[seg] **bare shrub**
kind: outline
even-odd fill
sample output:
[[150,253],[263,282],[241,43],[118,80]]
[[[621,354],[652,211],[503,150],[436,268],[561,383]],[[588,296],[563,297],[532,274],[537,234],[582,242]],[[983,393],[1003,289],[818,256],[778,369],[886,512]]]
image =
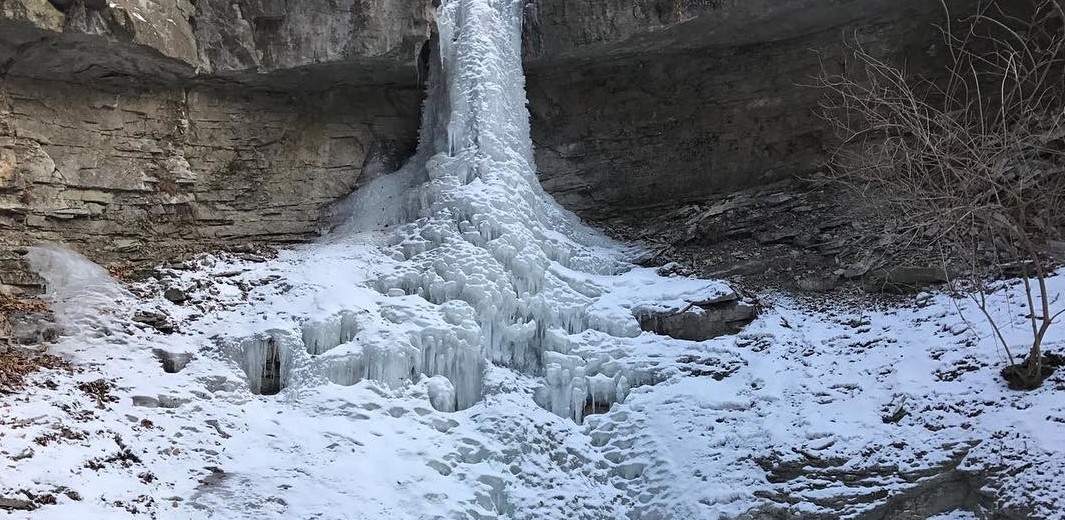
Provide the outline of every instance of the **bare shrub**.
[[[1003,374],[1014,388],[1035,388],[1047,375],[1042,352],[1043,338],[1060,313],[1053,315],[1045,278],[1051,273],[1045,252],[1048,242],[1059,237],[1065,223],[1065,104],[1063,68],[1065,61],[1065,11],[1056,0],[1009,3],[1011,8],[1025,7],[1023,15],[1003,10],[996,1],[979,8],[977,13],[941,28],[949,54],[947,79],[937,81],[908,75],[904,69],[874,56],[859,44],[852,44],[845,73],[822,73],[818,83],[826,94],[821,109],[842,143],[830,164],[843,183],[880,202],[905,236],[909,247],[934,250],[944,263],[964,273],[963,289],[978,303],[1010,361]],[[1025,359],[1017,360],[987,307],[987,280],[1019,275],[1028,301],[1032,344]]]

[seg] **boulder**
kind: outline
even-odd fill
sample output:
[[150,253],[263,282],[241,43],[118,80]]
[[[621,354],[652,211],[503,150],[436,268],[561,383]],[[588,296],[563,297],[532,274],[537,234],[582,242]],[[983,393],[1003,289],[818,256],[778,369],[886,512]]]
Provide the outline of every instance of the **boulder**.
[[741,300],[739,296],[733,293],[707,301],[693,303],[682,309],[664,310],[653,310],[639,309],[634,312],[640,324],[642,330],[683,340],[701,341],[728,334],[734,334],[740,331],[757,316],[757,310],[755,306]]

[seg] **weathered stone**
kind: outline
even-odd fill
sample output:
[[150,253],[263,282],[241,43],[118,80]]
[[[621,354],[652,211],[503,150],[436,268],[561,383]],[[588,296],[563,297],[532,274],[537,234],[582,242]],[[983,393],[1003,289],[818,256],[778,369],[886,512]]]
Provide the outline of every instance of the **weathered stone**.
[[[1015,515],[993,505],[993,500],[980,494],[982,474],[959,470],[974,442],[964,442],[954,446],[943,446],[954,451],[945,460],[923,467],[905,469],[894,465],[854,464],[858,457],[821,457],[803,450],[788,455],[774,454],[756,461],[767,472],[767,479],[776,489],[754,493],[767,501],[766,505],[740,516],[737,520],[803,519],[854,518],[860,520],[922,520],[957,510],[993,512],[993,518],[1018,519],[1034,518],[1023,514]],[[809,506],[815,506],[820,512],[812,513]],[[902,481],[904,485],[884,484]]]
[[251,84],[322,89],[341,84],[417,83],[420,52],[430,37],[433,14],[430,0],[407,0],[382,3],[372,0],[307,0],[296,3],[270,0],[200,0],[128,0],[61,2],[42,0],[4,0],[0,2],[0,62],[8,72],[29,77],[128,84],[130,80],[159,84],[213,75],[216,79]]
[[169,316],[164,313],[156,311],[141,310],[134,314],[132,321],[149,326],[165,334],[169,334],[174,332],[178,329],[172,322]]
[[[380,83],[400,78],[412,83],[416,80],[418,55],[430,37],[433,9],[430,0],[410,0],[381,2],[370,0],[306,0],[296,3],[267,0],[202,0],[197,2],[196,31],[203,60],[217,74],[228,74],[246,71],[268,72],[292,70],[310,65],[333,64],[328,73],[317,77],[329,80],[342,79],[357,83]],[[304,89],[307,78],[301,77]]]
[[844,271],[843,276],[849,279],[858,278],[864,276],[872,269],[876,259],[868,253],[856,261],[847,266]]
[[155,397],[147,396],[136,395],[131,397],[133,406],[151,408],[155,408],[160,406],[159,400]]
[[36,509],[36,507],[34,503],[30,501],[10,498],[0,497],[0,510],[13,510],[30,511]]
[[707,301],[694,303],[683,309],[670,311],[660,311],[638,310],[635,313],[642,330],[685,340],[700,341],[723,335],[736,333],[756,317],[757,312],[756,307],[740,300],[737,295],[732,294]]
[[165,290],[162,296],[169,301],[176,304],[180,304],[184,303],[187,299],[186,293],[182,290],[178,288],[174,287],[170,287]]
[[0,20],[6,20],[13,25],[18,24],[25,25],[27,29],[31,28],[44,32],[62,32],[64,21],[64,15],[47,0],[0,0]]
[[80,86],[21,78],[0,79],[0,101],[7,101],[7,110],[0,109],[0,123],[10,131],[0,144],[0,225],[9,240],[27,244],[42,240],[68,243],[98,261],[163,259],[185,248],[203,247],[220,239],[262,242],[292,242],[316,235],[321,209],[351,192],[360,181],[362,166],[373,151],[377,160],[397,164],[414,148],[421,94],[416,87],[385,89],[365,88],[339,89],[329,94],[238,93],[210,88],[161,88],[149,92]]
[[[318,0],[285,3],[271,0],[145,0],[85,1],[0,0],[0,231],[6,244],[30,244],[42,241],[64,242],[102,263],[118,260],[155,262],[192,250],[227,244],[302,241],[317,234],[321,209],[354,190],[367,166],[376,175],[401,163],[414,148],[423,93],[419,68],[432,30],[432,1]],[[17,267],[0,266],[0,291],[35,292]]]
[[0,293],[17,296],[30,295],[38,295],[44,291],[44,280],[38,275],[30,270],[28,264],[24,258],[25,249],[0,246]]
[[[822,0],[718,0],[713,2],[638,0],[608,0],[600,2],[539,1],[540,48],[528,51],[528,87],[537,165],[544,185],[562,204],[586,216],[597,217],[638,208],[673,204],[818,171],[835,137],[816,110],[823,93],[808,86],[824,67],[830,72],[838,71],[848,59],[843,39],[858,40],[869,52],[902,62],[910,72],[932,75],[945,71],[939,61],[947,54],[934,24],[946,17],[940,3],[921,0],[838,0],[826,6]],[[949,1],[952,11],[970,15],[976,0]]]
[[197,44],[193,33],[192,24],[195,8],[189,0],[109,0],[105,2],[76,2],[67,8],[65,31],[103,37],[112,40],[125,41],[135,45],[153,49],[164,56],[184,63],[191,67],[199,66]]
[[894,292],[903,291],[913,291],[929,285],[944,283],[950,280],[947,271],[942,268],[907,266],[899,266],[890,268],[880,269],[870,273],[866,283],[866,287],[873,290]]
[[61,328],[54,322],[54,316],[45,312],[11,312],[4,317],[0,317],[0,321],[6,321],[6,327],[0,327],[0,342],[6,341],[12,343],[22,345],[36,345],[53,341],[61,334]]
[[161,349],[153,349],[153,352],[162,365],[165,373],[177,373],[184,369],[193,358],[192,354],[184,352],[172,352]]
[[838,285],[840,277],[833,275],[822,276],[812,275],[801,278],[797,281],[797,286],[799,290],[809,292],[823,292],[830,291]]

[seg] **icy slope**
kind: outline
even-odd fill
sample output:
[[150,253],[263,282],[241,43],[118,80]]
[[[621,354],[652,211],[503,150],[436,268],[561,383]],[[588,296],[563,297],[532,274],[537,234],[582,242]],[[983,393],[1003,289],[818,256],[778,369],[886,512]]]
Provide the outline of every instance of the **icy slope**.
[[[218,348],[220,338],[284,326],[294,315],[315,310],[328,317],[338,306],[338,289],[377,273],[305,272],[306,261],[334,264],[377,255],[373,247],[333,245],[292,250],[269,262],[205,259],[191,270],[176,272],[164,283],[189,288],[190,302],[178,307],[161,298],[162,287],[146,287],[156,295],[140,302],[123,301],[103,317],[113,323],[108,336],[72,338],[52,347],[85,367],[79,374],[41,373],[28,393],[0,399],[0,497],[54,495],[56,502],[27,515],[31,518],[321,518],[325,519],[426,518],[641,518],[700,519],[733,518],[753,509],[769,507],[833,518],[895,518],[889,513],[907,507],[928,515],[973,507],[1027,512],[1014,518],[1063,518],[1065,408],[1060,400],[1065,374],[1058,374],[1034,393],[1007,391],[997,374],[1001,357],[987,329],[969,329],[946,296],[924,296],[901,308],[864,309],[772,297],[764,314],[742,334],[701,342],[673,342],[647,333],[631,340],[627,363],[642,366],[653,384],[634,388],[625,401],[579,424],[536,406],[535,394],[544,379],[488,364],[482,400],[457,413],[439,412],[428,403],[434,379],[391,388],[368,380],[349,386],[307,380],[272,397],[251,394],[243,368]],[[185,332],[171,335],[126,325],[134,307],[165,309]],[[995,295],[993,309],[1019,344],[1025,335],[1015,287]],[[152,349],[193,352],[197,358],[179,373],[164,373]],[[115,383],[100,400],[77,385],[102,378]],[[1065,280],[1054,278],[1052,291],[1065,292]],[[1056,331],[1051,346],[1061,345],[1061,331]],[[890,422],[900,408],[907,414]]]

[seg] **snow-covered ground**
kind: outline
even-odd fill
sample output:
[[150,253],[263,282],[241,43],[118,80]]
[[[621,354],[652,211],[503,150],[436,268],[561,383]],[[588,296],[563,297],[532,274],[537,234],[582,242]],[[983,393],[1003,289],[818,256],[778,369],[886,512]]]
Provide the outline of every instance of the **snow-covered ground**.
[[[758,508],[774,507],[844,518],[876,509],[879,519],[905,509],[966,519],[962,507],[1020,508],[1043,518],[1061,517],[1065,410],[1061,401],[1062,374],[1031,393],[1008,392],[997,375],[1003,358],[971,309],[971,330],[945,295],[926,295],[904,307],[876,309],[765,294],[761,316],[740,334],[694,343],[642,331],[633,312],[686,309],[732,291],[722,282],[662,276],[626,262],[632,251],[585,227],[542,192],[533,168],[520,58],[520,0],[450,0],[439,7],[440,59],[434,63],[419,152],[401,171],[375,179],[350,199],[350,220],[318,243],[285,250],[275,259],[205,256],[182,269],[163,269],[160,279],[122,288],[100,268],[62,249],[38,248],[30,258],[46,278],[58,318],[69,334],[51,349],[80,367],[75,373],[41,372],[26,391],[0,400],[0,498],[31,498],[41,505],[29,518],[320,518],[707,519],[736,517]],[[992,301],[1003,323],[1021,320],[1020,300],[1006,289]],[[283,389],[276,395],[257,395],[273,380],[262,372],[274,352]],[[165,373],[160,356],[184,354],[194,357],[182,370]],[[188,299],[178,305],[162,296],[165,289],[180,289]],[[1006,327],[1013,341],[1023,344],[1024,328]],[[1065,280],[1054,278],[1052,290],[1065,291]]]
[[[1065,438],[1065,374],[1058,373],[1035,392],[1011,392],[998,375],[1004,358],[970,304],[940,294],[919,296],[908,305],[875,309],[801,301],[781,295],[766,298],[762,315],[742,333],[702,342],[683,342],[646,333],[632,339],[636,356],[651,376],[620,402],[580,423],[548,412],[533,399],[544,378],[489,364],[484,377],[484,398],[465,410],[441,413],[429,404],[430,378],[394,387],[366,380],[347,386],[309,378],[273,396],[252,395],[240,361],[223,346],[226,337],[243,337],[254,330],[291,328],[305,312],[331,313],[342,288],[354,285],[358,276],[304,269],[309,265],[338,265],[375,251],[367,246],[298,247],[267,263],[205,257],[194,270],[174,271],[165,284],[191,287],[190,302],[180,307],[161,298],[162,284],[142,286],[152,297],[121,296],[94,303],[109,333],[98,327],[51,347],[83,368],[75,374],[42,371],[26,391],[0,400],[1,497],[54,494],[58,502],[27,514],[29,518],[536,518],[729,518],[774,499],[799,511],[831,511],[844,518],[944,478],[954,466],[988,485],[986,505],[1034,510],[1036,518],[1062,518]],[[1026,335],[1018,287],[996,293],[992,308],[1018,346]],[[129,325],[129,316],[138,308],[160,308],[174,316],[182,332],[169,335]],[[153,349],[194,353],[195,358],[179,373],[164,373]],[[96,399],[76,386],[100,379],[114,382],[113,401]],[[1051,283],[1054,294],[1065,292],[1065,278]],[[973,329],[958,315],[956,303],[966,311]],[[896,422],[885,422],[901,408],[907,413]],[[1064,328],[1050,342],[1055,350]]]

